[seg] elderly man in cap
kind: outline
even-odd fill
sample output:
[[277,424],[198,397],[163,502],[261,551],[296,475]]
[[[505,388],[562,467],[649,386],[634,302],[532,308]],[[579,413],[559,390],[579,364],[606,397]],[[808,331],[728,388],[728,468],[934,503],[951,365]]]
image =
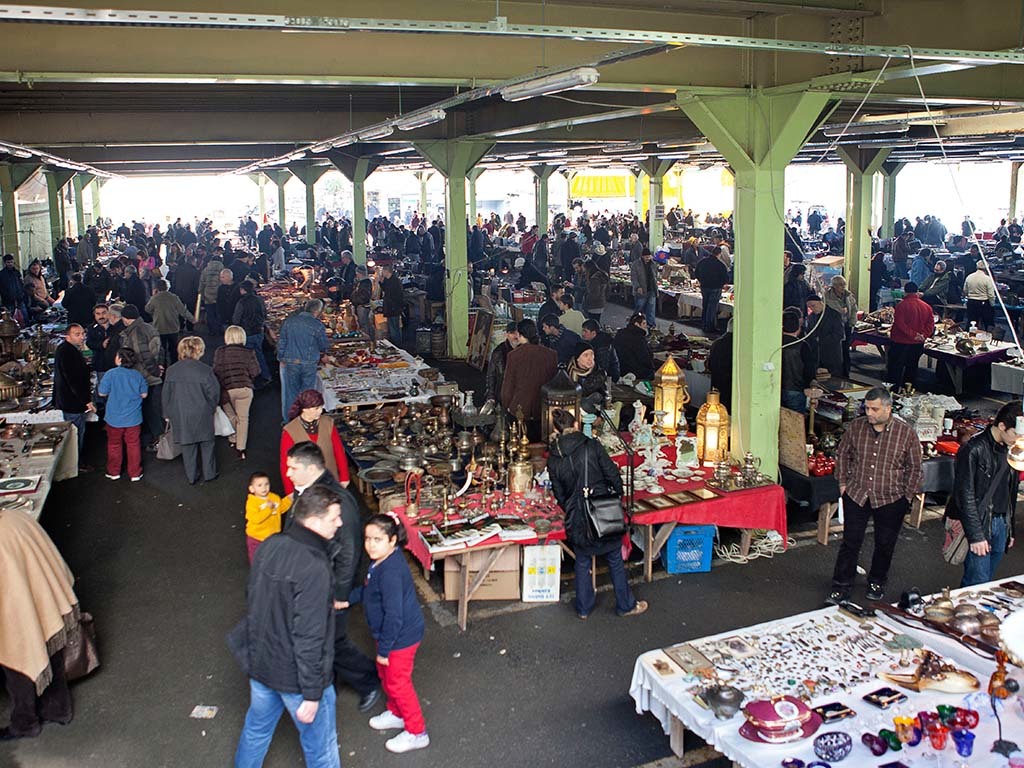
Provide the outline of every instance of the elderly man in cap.
[[545,286],[549,284],[548,279],[541,273],[537,269],[532,262],[527,261],[524,257],[521,256],[515,259],[514,265],[514,269],[520,271],[520,276],[516,286],[518,288],[530,288],[535,283],[539,283]]

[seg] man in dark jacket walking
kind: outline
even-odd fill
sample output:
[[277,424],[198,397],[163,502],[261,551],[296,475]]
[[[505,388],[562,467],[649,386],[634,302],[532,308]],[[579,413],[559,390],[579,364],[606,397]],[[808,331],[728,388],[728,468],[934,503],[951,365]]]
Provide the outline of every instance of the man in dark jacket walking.
[[91,289],[83,284],[83,278],[81,273],[75,272],[70,277],[70,284],[63,297],[62,304],[68,313],[68,318],[71,323],[77,324],[87,327],[92,318],[92,311],[96,298]]
[[633,373],[637,380],[653,380],[655,369],[653,357],[647,339],[648,326],[646,316],[641,312],[636,312],[629,320],[626,327],[619,330],[614,337],[613,345],[619,359],[621,375]]
[[1003,555],[1015,543],[1015,512],[1020,473],[1007,464],[1008,451],[1019,436],[1015,429],[1017,421],[1024,413],[1021,401],[1005,403],[994,418],[990,426],[970,439],[957,453],[954,488],[946,508],[947,518],[961,521],[970,549],[965,559],[962,587],[972,586],[993,580]]
[[719,305],[723,287],[729,282],[729,270],[719,257],[722,251],[720,245],[696,265],[695,276],[700,285],[702,300],[702,328],[707,333],[717,332]]
[[334,632],[334,662],[335,686],[344,681],[359,693],[359,712],[369,711],[380,699],[380,682],[374,661],[363,653],[347,636],[348,609],[340,606],[348,603],[351,590],[363,584],[367,570],[363,547],[362,522],[359,505],[354,495],[341,485],[326,468],[324,456],[316,442],[304,441],[294,444],[288,451],[286,462],[288,479],[294,484],[296,499],[301,498],[311,489],[320,488],[327,489],[339,499],[341,507],[342,525],[333,535],[330,549],[333,577]]
[[242,327],[246,334],[245,346],[254,350],[261,369],[261,377],[256,383],[257,389],[271,382],[271,372],[263,351],[264,331],[266,316],[266,310],[263,300],[256,292],[254,283],[244,279],[238,285],[239,297],[232,316],[232,324]]
[[383,280],[381,284],[383,303],[383,312],[388,322],[388,333],[390,341],[397,346],[402,346],[402,316],[404,308],[404,295],[401,281],[395,273],[392,265],[383,265],[382,270]]
[[279,718],[286,708],[298,727],[306,765],[327,768],[340,768],[336,720],[336,696],[332,683],[334,632],[332,578],[329,554],[332,537],[342,524],[340,500],[328,489],[314,488],[296,500],[289,518],[295,522],[285,532],[271,536],[257,549],[248,584],[248,613],[228,637],[229,645],[250,680],[251,701],[235,757],[235,768],[257,768],[262,765]]
[[95,411],[91,390],[91,372],[81,350],[85,342],[86,332],[82,326],[76,323],[68,326],[64,341],[57,348],[54,355],[54,380],[53,397],[54,407],[61,409],[63,419],[75,425],[78,433],[79,463],[82,459],[84,444],[86,414]]
[[27,298],[23,279],[16,267],[14,256],[6,253],[3,258],[3,267],[0,271],[0,299],[4,309],[8,310],[12,315],[20,309],[24,323],[28,323]]
[[500,402],[502,385],[509,353],[521,342],[517,322],[509,322],[506,327],[506,339],[495,348],[490,357],[488,364],[486,378],[487,391],[486,398],[496,403]]

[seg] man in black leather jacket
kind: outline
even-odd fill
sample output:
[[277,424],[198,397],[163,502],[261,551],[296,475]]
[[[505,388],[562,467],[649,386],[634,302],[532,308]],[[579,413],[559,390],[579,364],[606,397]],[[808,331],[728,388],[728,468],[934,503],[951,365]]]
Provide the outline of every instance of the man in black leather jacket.
[[991,581],[1004,554],[1014,543],[1015,508],[1019,484],[1019,473],[1007,463],[1008,451],[1018,437],[1015,428],[1017,419],[1022,416],[1022,401],[1014,401],[1004,405],[993,419],[992,425],[961,446],[956,460],[955,485],[946,508],[947,518],[961,521],[970,546],[964,565],[962,588]]

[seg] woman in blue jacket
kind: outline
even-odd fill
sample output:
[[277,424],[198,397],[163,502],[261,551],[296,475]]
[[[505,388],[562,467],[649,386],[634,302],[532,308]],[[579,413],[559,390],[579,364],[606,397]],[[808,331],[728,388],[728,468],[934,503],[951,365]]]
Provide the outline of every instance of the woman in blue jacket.
[[424,634],[424,621],[409,568],[401,549],[407,538],[405,530],[396,517],[377,513],[366,522],[364,532],[364,547],[372,561],[364,587],[353,590],[350,596],[350,603],[363,602],[366,619],[377,646],[377,669],[387,701],[387,709],[369,720],[370,727],[376,730],[402,729],[400,733],[386,742],[388,751],[399,753],[427,747],[429,742],[421,707],[412,680],[415,656]]

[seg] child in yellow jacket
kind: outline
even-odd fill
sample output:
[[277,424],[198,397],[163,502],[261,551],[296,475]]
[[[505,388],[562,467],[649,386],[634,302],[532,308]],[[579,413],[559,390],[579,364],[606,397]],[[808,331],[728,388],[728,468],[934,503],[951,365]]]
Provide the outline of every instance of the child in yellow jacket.
[[252,563],[256,550],[260,543],[270,536],[282,530],[282,516],[290,506],[290,496],[283,501],[280,496],[270,491],[270,478],[266,473],[256,472],[250,476],[245,512],[246,524],[247,551],[250,564]]

